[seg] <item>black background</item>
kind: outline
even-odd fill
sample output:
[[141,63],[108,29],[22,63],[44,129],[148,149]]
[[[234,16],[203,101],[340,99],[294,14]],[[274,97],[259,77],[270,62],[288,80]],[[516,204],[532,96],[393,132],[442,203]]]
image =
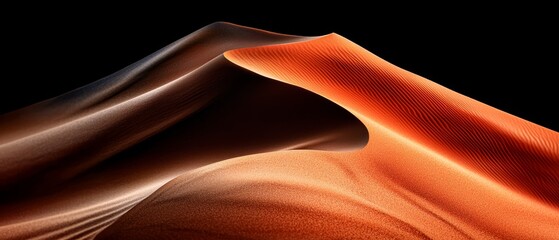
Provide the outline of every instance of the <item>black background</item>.
[[[432,80],[453,90],[523,118],[557,131],[559,127],[557,89],[555,85],[557,80],[557,37],[553,36],[557,28],[554,14],[549,12],[552,8],[544,6],[502,6],[491,8],[484,6],[439,7],[422,9],[410,5],[405,12],[402,6],[387,7],[375,6],[335,6],[329,9],[303,9],[271,3],[261,6],[233,9],[217,2],[208,6],[148,5],[137,8],[96,7],[58,6],[23,6],[4,8],[2,17],[2,77],[0,85],[0,114],[58,95],[108,75],[138,60],[176,40],[214,21],[226,21],[277,32],[300,35],[320,35],[335,32],[349,39],[381,57],[403,68]],[[218,13],[217,7],[228,13]]]

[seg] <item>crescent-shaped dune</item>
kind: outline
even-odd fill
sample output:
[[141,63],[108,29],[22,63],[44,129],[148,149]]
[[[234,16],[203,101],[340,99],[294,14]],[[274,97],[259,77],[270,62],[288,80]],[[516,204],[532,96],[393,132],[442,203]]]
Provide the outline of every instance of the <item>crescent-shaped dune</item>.
[[389,63],[337,34],[314,37],[284,35],[227,23],[213,23],[110,76],[58,97],[0,116],[0,239],[228,239],[340,239],[417,238],[458,239],[466,238],[559,239],[559,133],[524,120],[462,95]]

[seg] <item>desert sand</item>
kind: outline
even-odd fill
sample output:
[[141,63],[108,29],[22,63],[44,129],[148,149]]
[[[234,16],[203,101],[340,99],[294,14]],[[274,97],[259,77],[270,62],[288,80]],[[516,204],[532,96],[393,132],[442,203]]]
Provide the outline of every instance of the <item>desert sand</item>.
[[0,116],[0,239],[228,239],[375,239],[379,238],[492,239],[559,239],[559,133],[496,109],[393,65],[336,33],[313,37],[292,36],[221,22],[208,25],[110,76],[60,96]]

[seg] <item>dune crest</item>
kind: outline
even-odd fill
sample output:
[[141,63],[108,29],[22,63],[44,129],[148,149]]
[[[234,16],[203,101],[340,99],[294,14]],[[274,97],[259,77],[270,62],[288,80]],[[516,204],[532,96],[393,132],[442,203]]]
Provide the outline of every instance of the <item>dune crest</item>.
[[389,63],[335,33],[315,38],[284,35],[227,23],[216,23],[202,29],[108,77],[71,92],[0,117],[0,192],[10,196],[0,207],[0,239],[33,238],[44,239],[55,238],[142,239],[165,238],[281,238],[311,239],[432,238],[520,238],[553,239],[558,237],[559,211],[559,133],[529,122],[462,95]]

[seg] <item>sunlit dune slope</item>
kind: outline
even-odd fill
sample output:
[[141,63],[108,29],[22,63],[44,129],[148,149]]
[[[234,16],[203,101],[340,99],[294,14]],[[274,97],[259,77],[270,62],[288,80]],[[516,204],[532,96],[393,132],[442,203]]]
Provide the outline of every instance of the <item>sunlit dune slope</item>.
[[162,239],[386,239],[469,239],[555,239],[559,238],[559,133],[524,120],[462,95],[391,64],[337,34],[314,37],[288,36],[226,23],[217,23],[205,27],[111,76],[69,93],[0,117],[0,193],[6,196],[0,207],[0,239],[39,238]]
[[[252,49],[231,51],[225,54],[229,59],[238,64],[265,76],[299,86],[326,97],[369,120],[373,121],[410,140],[451,160],[513,188],[554,205],[559,205],[559,192],[555,191],[559,184],[559,134],[555,132],[506,113],[456,93],[419,76],[401,69],[381,59],[355,44],[334,33],[319,39],[297,44],[263,47]],[[373,132],[370,139],[375,139]]]

